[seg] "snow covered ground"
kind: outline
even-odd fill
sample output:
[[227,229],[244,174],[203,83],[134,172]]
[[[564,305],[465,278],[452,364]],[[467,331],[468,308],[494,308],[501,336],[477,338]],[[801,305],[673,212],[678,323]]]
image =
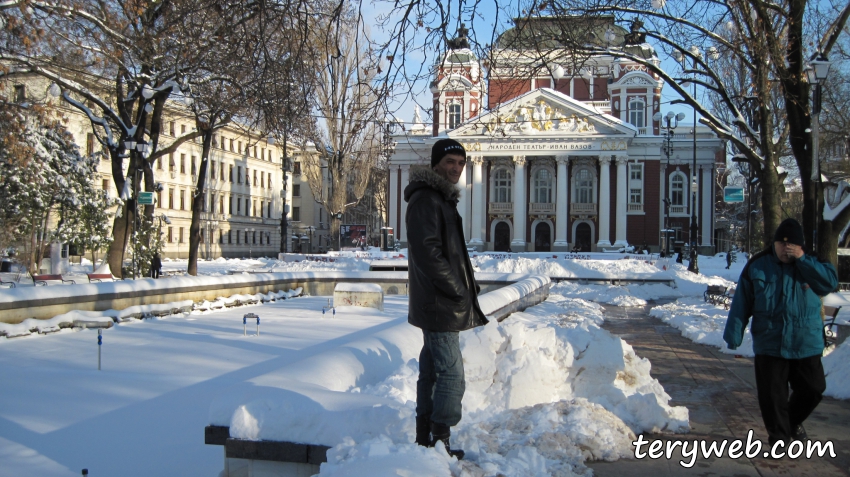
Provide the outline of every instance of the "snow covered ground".
[[[234,435],[334,443],[320,475],[372,476],[397,470],[448,476],[466,470],[484,476],[588,475],[585,460],[628,458],[632,434],[646,430],[679,431],[687,427],[687,409],[670,406],[661,385],[649,377],[650,363],[634,355],[630,345],[598,328],[604,317],[598,302],[628,307],[656,299],[675,300],[654,309],[652,313],[680,329],[689,339],[725,348],[720,339],[727,311],[701,301],[706,284],[733,285],[741,271],[742,260],[727,271],[722,257],[700,257],[701,276],[672,261],[614,260],[575,260],[479,256],[472,260],[479,271],[541,273],[556,276],[585,276],[589,273],[641,276],[663,272],[674,276],[677,286],[653,285],[618,287],[565,282],[552,286],[549,300],[507,320],[462,334],[468,384],[463,417],[452,441],[470,456],[460,463],[437,450],[413,446],[413,405],[420,334],[406,323],[405,297],[385,297],[385,311],[348,308],[322,315],[326,297],[307,297],[254,306],[120,323],[103,333],[103,371],[97,371],[97,331],[63,330],[52,334],[0,340],[0,477],[25,475],[70,476],[87,467],[92,475],[161,475],[216,476],[222,467],[221,447],[203,445],[203,427],[211,422],[230,426]],[[349,258],[332,262],[282,262],[264,259],[199,262],[199,273],[213,277],[235,270],[367,270],[370,260]],[[850,348],[846,342],[823,360],[828,374],[828,395],[850,398]],[[242,316],[250,311],[263,317],[259,338],[251,324],[243,337]],[[165,261],[164,270],[185,270],[185,261]],[[839,319],[850,317],[850,306],[844,307]],[[748,340],[736,353],[747,354]]]

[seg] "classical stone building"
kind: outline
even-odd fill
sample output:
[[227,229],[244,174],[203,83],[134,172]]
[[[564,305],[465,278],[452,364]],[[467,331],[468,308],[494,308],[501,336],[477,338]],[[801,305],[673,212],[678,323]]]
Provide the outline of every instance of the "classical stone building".
[[[431,145],[444,136],[463,142],[468,152],[468,165],[460,183],[462,190],[459,207],[467,240],[479,250],[516,251],[594,251],[630,245],[647,246],[656,251],[663,247],[663,229],[673,230],[675,242],[688,242],[694,218],[698,227],[697,244],[703,254],[713,252],[715,183],[716,169],[725,165],[724,144],[705,127],[682,126],[672,132],[670,157],[663,153],[662,123],[652,118],[662,110],[661,97],[663,81],[640,64],[606,55],[590,57],[576,67],[532,68],[533,64],[518,46],[517,36],[546,26],[540,18],[506,31],[495,44],[488,77],[461,35],[433,68],[433,127],[420,126],[394,138],[399,143],[390,165],[389,222],[402,244],[407,243],[403,194],[411,167],[428,164]],[[609,21],[590,28],[591,41],[605,41],[652,61],[659,61],[650,45]],[[664,196],[670,199],[669,209],[665,211]]]

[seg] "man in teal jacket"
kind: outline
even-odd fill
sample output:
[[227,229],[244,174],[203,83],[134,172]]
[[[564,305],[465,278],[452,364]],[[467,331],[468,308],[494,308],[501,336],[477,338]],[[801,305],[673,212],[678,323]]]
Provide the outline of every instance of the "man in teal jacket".
[[[724,340],[730,349],[735,349],[741,344],[746,326],[751,316],[757,392],[759,404],[771,447],[778,441],[805,440],[807,436],[802,424],[822,399],[826,384],[821,358],[824,347],[821,297],[833,291],[838,286],[837,272],[831,263],[820,262],[815,256],[803,252],[804,238],[802,227],[795,219],[785,219],[776,230],[772,247],[754,256],[743,269],[730,309],[724,333]],[[789,399],[788,387],[790,383],[792,392]]]

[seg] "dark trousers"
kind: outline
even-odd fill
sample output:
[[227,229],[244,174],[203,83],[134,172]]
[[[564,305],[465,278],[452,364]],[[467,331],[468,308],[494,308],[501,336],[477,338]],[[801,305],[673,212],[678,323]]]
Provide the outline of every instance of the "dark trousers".
[[[792,431],[806,419],[819,403],[826,388],[825,377],[820,355],[799,359],[788,359],[765,355],[755,355],[755,372],[759,405],[771,445],[778,440],[788,441]],[[789,384],[791,391],[789,400]]]
[[450,427],[456,425],[461,419],[462,406],[461,402],[465,389],[465,379],[458,332],[435,332],[423,330],[424,344],[419,357],[419,378],[417,382],[417,398],[416,415]]

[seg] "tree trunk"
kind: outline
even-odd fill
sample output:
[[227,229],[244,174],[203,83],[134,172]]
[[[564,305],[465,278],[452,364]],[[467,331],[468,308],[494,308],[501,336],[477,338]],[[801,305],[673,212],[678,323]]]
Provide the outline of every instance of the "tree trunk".
[[[197,276],[197,269],[198,251],[200,244],[200,235],[201,217],[205,212],[204,208],[206,193],[206,178],[213,131],[211,123],[208,128],[202,130],[202,154],[199,166],[196,187],[196,193],[192,200],[192,215],[189,233],[189,253],[187,273],[193,276]],[[206,237],[207,240],[212,240],[212,237]],[[211,203],[209,207],[215,207]]]
[[133,200],[123,202],[121,216],[116,215],[113,220],[113,239],[107,251],[107,261],[114,276],[120,278],[124,278],[122,269],[123,265],[124,255],[129,237],[129,226],[134,218],[130,204],[134,204]]

